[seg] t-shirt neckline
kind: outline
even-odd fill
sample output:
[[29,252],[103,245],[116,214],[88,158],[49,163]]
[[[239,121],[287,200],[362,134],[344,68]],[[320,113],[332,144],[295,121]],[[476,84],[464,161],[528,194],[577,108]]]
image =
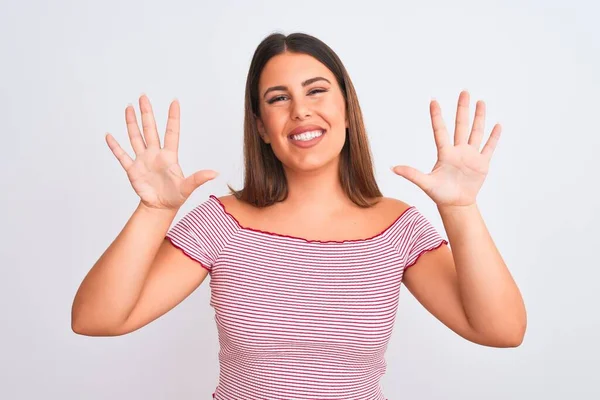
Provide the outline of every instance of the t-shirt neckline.
[[409,207],[400,214],[395,220],[379,233],[367,238],[359,239],[331,240],[324,240],[326,241],[308,239],[296,236],[272,232],[244,226],[239,222],[235,216],[228,212],[225,206],[215,195],[211,194],[209,198],[215,201],[220,207],[223,213],[227,216],[242,230],[248,232],[252,232],[263,235],[267,235],[275,237],[292,239],[315,244],[334,244],[355,243],[368,242],[384,236],[391,231],[394,226],[407,214],[407,212],[415,207],[414,205]]

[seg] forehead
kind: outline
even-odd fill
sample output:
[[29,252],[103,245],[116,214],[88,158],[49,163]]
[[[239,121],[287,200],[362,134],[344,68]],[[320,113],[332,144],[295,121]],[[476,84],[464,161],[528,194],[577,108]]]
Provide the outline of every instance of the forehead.
[[268,87],[277,85],[300,86],[302,81],[318,76],[324,77],[328,79],[334,84],[335,78],[331,71],[322,63],[310,55],[293,53],[286,52],[282,54],[275,56],[268,61],[262,71],[259,81],[259,91],[261,92]]

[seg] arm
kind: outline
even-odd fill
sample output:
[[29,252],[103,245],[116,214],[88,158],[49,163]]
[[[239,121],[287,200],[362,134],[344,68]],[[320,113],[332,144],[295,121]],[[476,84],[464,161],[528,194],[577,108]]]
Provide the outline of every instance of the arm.
[[176,210],[161,210],[149,208],[140,203],[122,231],[90,270],[79,287],[72,306],[72,330],[77,333],[92,336],[110,336],[124,334],[135,330],[157,318],[178,304],[203,282],[208,272],[205,268],[199,268],[198,263],[185,255],[165,238],[166,233],[176,214]]
[[477,207],[474,205],[466,207],[444,208],[438,207],[447,233],[452,251],[446,246],[422,255],[414,266],[407,269],[403,281],[406,286],[419,302],[444,324],[466,339],[479,344],[495,347],[516,347],[522,342],[526,328],[526,312],[520,292],[494,244]]
[[140,197],[140,203],[121,232],[85,277],[76,294],[72,307],[72,328],[74,332],[90,336],[117,335],[133,331],[163,314],[180,302],[204,280],[208,272],[207,268],[199,268],[200,261],[193,260],[174,248],[165,238],[178,210],[195,189],[218,175],[217,171],[205,170],[199,171],[185,178],[178,162],[180,115],[179,101],[173,101],[169,108],[167,127],[162,148],[151,105],[147,96],[141,95],[140,100],[143,134],[139,128],[133,107],[126,107],[125,116],[129,138],[136,156],[134,161],[110,134],[105,135],[107,144],[124,169],[133,188]]
[[411,268],[406,272],[405,283],[420,301],[451,328],[476,342],[497,347],[517,346],[522,342],[526,328],[526,312],[521,295],[487,230],[476,203],[477,196],[488,173],[490,161],[501,135],[501,124],[495,124],[486,143],[481,147],[484,131],[486,107],[483,101],[477,101],[472,128],[469,132],[469,93],[462,90],[458,100],[453,144],[441,116],[441,109],[437,101],[430,101],[430,112],[438,159],[431,172],[427,175],[409,166],[397,166],[392,170],[418,186],[436,203],[448,235],[452,251],[444,248],[423,256],[418,262],[420,266]]

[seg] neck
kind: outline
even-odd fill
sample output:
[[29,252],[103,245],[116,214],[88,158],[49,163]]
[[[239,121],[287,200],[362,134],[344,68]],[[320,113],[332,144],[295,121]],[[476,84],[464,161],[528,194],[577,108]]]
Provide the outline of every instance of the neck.
[[343,190],[339,179],[337,162],[325,167],[311,171],[302,171],[285,169],[288,187],[288,198],[280,204],[286,208],[293,209],[295,213],[312,217],[317,217],[329,216],[341,210],[354,206],[354,204],[347,196]]

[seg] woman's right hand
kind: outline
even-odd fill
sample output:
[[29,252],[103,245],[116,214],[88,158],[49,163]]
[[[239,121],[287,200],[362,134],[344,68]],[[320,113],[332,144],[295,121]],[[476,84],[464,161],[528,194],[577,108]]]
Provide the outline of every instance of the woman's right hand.
[[142,203],[149,208],[175,210],[179,209],[195,189],[217,176],[218,172],[211,170],[201,170],[185,178],[178,162],[178,153],[180,122],[180,109],[178,101],[174,100],[170,105],[168,119],[164,141],[164,147],[161,146],[151,105],[147,96],[142,95],[139,100],[144,137],[140,132],[133,106],[128,106],[125,111],[128,135],[136,156],[134,160],[124,151],[112,135],[106,133],[106,140],[109,147],[125,170],[133,188],[140,198]]

